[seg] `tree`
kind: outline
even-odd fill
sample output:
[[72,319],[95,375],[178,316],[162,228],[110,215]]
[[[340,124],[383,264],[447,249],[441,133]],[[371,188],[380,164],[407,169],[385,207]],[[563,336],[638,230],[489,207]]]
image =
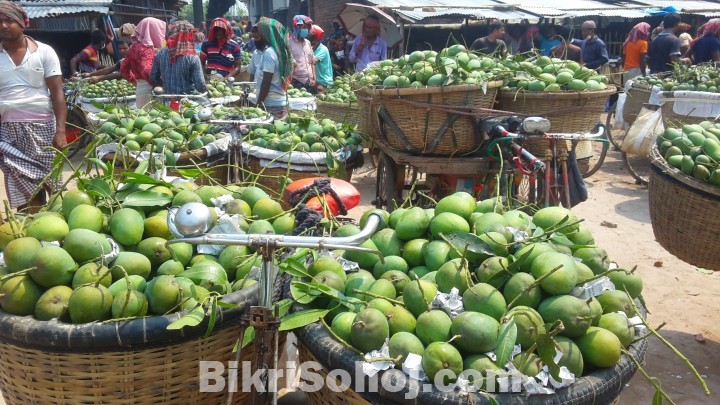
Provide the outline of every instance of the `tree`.
[[212,20],[219,17],[223,17],[227,12],[230,8],[236,4],[236,0],[209,0],[208,4],[208,8],[206,14],[207,20]]

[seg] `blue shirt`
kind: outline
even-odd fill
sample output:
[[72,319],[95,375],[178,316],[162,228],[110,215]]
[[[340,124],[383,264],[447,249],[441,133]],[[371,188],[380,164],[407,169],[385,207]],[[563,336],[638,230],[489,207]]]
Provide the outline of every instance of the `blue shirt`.
[[540,41],[540,51],[541,55],[546,56],[550,56],[552,48],[562,43],[562,41],[556,37],[553,39],[549,39],[543,36]]
[[318,61],[315,66],[316,70],[316,81],[326,87],[332,86],[333,80],[333,75],[332,64],[328,48],[322,42],[314,51],[314,56]]
[[193,94],[194,91],[201,92],[205,92],[206,86],[199,57],[195,55],[181,55],[176,57],[175,63],[170,63],[170,57],[168,48],[163,48],[156,54],[149,77],[150,81],[155,84],[162,86],[166,94]]
[[359,72],[365,69],[368,64],[375,61],[381,61],[387,59],[387,45],[385,41],[378,36],[370,47],[365,46],[359,55],[356,51],[362,37],[361,34],[354,39],[351,51],[350,50],[349,59],[351,63],[356,63],[356,71]]
[[269,91],[264,103],[268,107],[282,107],[287,105],[286,92],[282,85],[280,71],[278,55],[272,47],[266,46],[265,50],[256,49],[253,54],[249,67],[247,72],[254,76],[256,87],[256,95],[259,96],[264,74],[264,72],[273,73]]
[[608,63],[609,59],[605,43],[599,38],[595,37],[592,41],[582,40],[573,40],[573,44],[580,46],[583,60],[587,69],[596,69],[604,64]]
[[691,47],[693,51],[693,63],[696,64],[713,61],[713,52],[720,51],[720,40],[717,36],[711,35],[704,35],[697,40]]

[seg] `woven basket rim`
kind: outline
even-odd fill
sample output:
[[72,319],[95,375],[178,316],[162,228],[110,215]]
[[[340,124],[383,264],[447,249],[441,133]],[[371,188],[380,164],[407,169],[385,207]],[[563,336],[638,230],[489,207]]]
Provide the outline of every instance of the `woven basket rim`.
[[[369,86],[364,88],[358,89],[357,92],[368,96],[379,97],[390,97],[410,95],[437,94],[443,93],[462,92],[477,90],[483,88],[483,84],[458,84],[460,85],[438,86],[428,86],[415,88],[409,87],[402,88],[398,87]],[[486,83],[486,88],[491,89],[498,88],[505,84],[503,80],[495,80]]]
[[[7,343],[30,348],[48,349],[54,351],[100,351],[123,350],[129,347],[148,346],[190,340],[206,333],[208,321],[207,316],[199,325],[192,327],[187,326],[178,330],[166,330],[167,326],[184,316],[188,311],[184,311],[162,316],[154,316],[124,321],[96,322],[81,324],[73,324],[61,322],[56,319],[49,321],[41,321],[29,316],[12,315],[0,310],[0,344]],[[259,285],[256,283],[240,290],[226,295],[220,301],[237,305],[238,308],[220,308],[214,331],[230,326],[244,314],[247,308],[257,302]]]
[[609,85],[606,89],[597,91],[584,91],[580,92],[574,91],[546,92],[532,92],[512,90],[499,90],[498,97],[507,98],[511,95],[514,100],[517,93],[517,99],[536,99],[545,99],[549,98],[558,99],[594,98],[605,97],[615,93],[617,91],[615,86]]
[[316,106],[319,107],[323,106],[326,107],[346,108],[357,109],[358,107],[358,101],[352,102],[347,102],[339,103],[316,100]]
[[651,162],[653,166],[657,169],[658,174],[664,175],[672,178],[682,183],[686,186],[694,190],[699,191],[711,197],[720,201],[720,187],[708,184],[685,174],[681,171],[669,165],[659,151],[656,144],[652,146],[650,155],[652,159]]
[[[205,149],[201,148],[191,151],[181,153],[174,166],[179,166],[184,164],[199,163],[199,164],[213,162],[225,158],[228,152],[223,152],[219,154],[208,157]],[[117,155],[114,151],[105,155],[100,159],[104,162],[111,162],[115,161],[115,166],[122,166],[126,164],[136,164],[138,160],[122,154]]]

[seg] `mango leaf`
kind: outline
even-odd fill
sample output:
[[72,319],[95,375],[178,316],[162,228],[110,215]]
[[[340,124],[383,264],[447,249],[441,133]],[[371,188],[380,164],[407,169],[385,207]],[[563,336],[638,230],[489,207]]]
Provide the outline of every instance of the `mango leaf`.
[[90,158],[86,158],[87,161],[93,163],[101,169],[103,170],[104,174],[106,174],[112,170],[111,166],[112,162],[105,162],[100,159],[96,158],[88,157]]
[[291,283],[290,289],[291,295],[294,300],[300,304],[307,304],[311,302],[321,295],[320,291],[315,290],[311,290],[305,285],[297,283]]
[[124,172],[123,175],[125,183],[134,184],[138,184],[161,185],[167,187],[174,187],[171,183],[155,179],[147,175],[139,173],[129,172]]
[[[254,327],[250,326],[245,330],[245,332],[243,338],[242,346],[243,348],[247,346],[248,344],[252,343],[255,337],[255,332]],[[232,351],[236,352],[237,348],[237,347]]]
[[536,246],[533,246],[526,252],[521,256],[517,258],[514,258],[508,266],[508,270],[512,273],[516,273],[520,267],[521,263],[525,262],[527,259],[531,254],[535,247]]
[[97,109],[105,111],[108,106],[105,105],[96,101],[96,100],[91,99],[90,102],[91,105]]
[[168,325],[166,329],[171,330],[178,330],[183,328],[187,326],[194,327],[201,323],[204,318],[205,314],[205,310],[202,305],[198,305],[182,317],[176,321]]
[[187,179],[194,178],[199,176],[202,174],[202,170],[198,169],[182,169],[176,168],[175,170],[182,176]]
[[223,308],[234,309],[239,308],[239,306],[235,304],[230,303],[221,301],[217,301],[218,306],[222,307]]
[[168,205],[172,202],[172,197],[166,194],[152,191],[137,191],[127,196],[124,200],[124,205],[131,207],[163,207]]
[[275,307],[278,308],[278,313],[280,317],[284,316],[292,306],[294,302],[292,299],[287,298],[282,300],[275,303]]
[[561,234],[557,233],[553,233],[550,237],[550,240],[554,243],[562,245],[569,246],[573,245],[573,242],[565,236]]
[[544,364],[548,366],[550,374],[556,381],[560,380],[559,374],[560,368],[554,361],[556,353],[556,344],[548,332],[549,323],[538,328],[537,353]]
[[461,252],[465,251],[467,246],[467,251],[478,254],[482,254],[491,256],[495,256],[495,254],[487,243],[481,239],[476,235],[468,233],[453,233],[446,235],[444,235],[448,242],[450,243]]
[[489,395],[488,396],[488,403],[491,405],[499,405],[499,404],[495,398]]
[[497,358],[495,364],[499,367],[504,367],[508,360],[509,360],[515,345],[517,337],[517,327],[513,317],[509,322],[503,323],[500,328],[498,338],[498,342],[496,350],[496,356]]
[[113,193],[113,192],[109,184],[105,180],[95,177],[97,178],[85,179],[79,179],[79,183],[83,183],[82,184],[86,192],[96,197],[111,198]]
[[308,309],[306,310],[302,310],[288,315],[282,319],[279,331],[291,330],[303,327],[315,322],[326,315],[330,310],[314,309]]
[[216,296],[211,296],[210,300],[210,304],[211,312],[206,332],[204,336],[206,339],[211,334],[214,328],[217,318],[218,307],[217,302],[218,300]]
[[339,291],[333,288],[323,284],[321,284],[317,282],[316,282],[309,283],[310,286],[320,291],[324,294],[336,299],[339,298]]
[[654,377],[650,378],[656,383],[658,387],[655,392],[653,396],[652,403],[652,405],[662,405],[663,403],[663,397],[660,384],[660,380]]
[[227,276],[225,272],[220,269],[212,267],[212,268],[192,269],[186,270],[179,274],[178,277],[185,277],[191,279],[194,283],[198,284],[203,281],[208,281],[216,285],[224,285],[227,281]]
[[306,271],[304,263],[297,259],[289,258],[279,265],[279,268],[283,271],[295,277],[312,277]]
[[147,172],[149,165],[149,161],[147,160],[140,162],[134,172],[139,174],[143,174]]
[[544,230],[542,228],[538,227],[533,231],[532,236],[532,237],[536,238],[541,236],[545,234]]

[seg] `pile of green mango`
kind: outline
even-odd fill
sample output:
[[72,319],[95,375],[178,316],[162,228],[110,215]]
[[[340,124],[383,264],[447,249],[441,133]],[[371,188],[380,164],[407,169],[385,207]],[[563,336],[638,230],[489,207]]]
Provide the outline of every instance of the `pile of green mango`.
[[693,125],[684,125],[680,128],[674,127],[669,127],[658,137],[656,142],[659,152],[670,165],[680,170],[687,175],[714,186],[720,186],[720,123],[715,123],[708,121],[704,121],[699,124]]

